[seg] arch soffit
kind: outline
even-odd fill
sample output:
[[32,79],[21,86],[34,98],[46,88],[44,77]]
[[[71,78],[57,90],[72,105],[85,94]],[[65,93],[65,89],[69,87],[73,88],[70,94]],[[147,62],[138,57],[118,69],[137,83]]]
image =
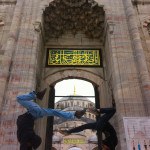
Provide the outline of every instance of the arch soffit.
[[58,82],[65,79],[79,79],[87,81],[91,83],[96,86],[100,86],[103,82],[104,80],[99,76],[90,72],[83,70],[77,70],[73,69],[75,70],[65,70],[57,72],[47,76],[48,77],[44,77],[46,78],[44,79],[47,84],[50,85],[54,85]]

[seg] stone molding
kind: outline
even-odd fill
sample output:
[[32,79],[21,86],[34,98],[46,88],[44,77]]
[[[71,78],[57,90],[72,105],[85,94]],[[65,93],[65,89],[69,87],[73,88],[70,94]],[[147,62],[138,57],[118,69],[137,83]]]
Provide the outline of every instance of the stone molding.
[[0,27],[4,26],[4,16],[0,15]]
[[6,4],[4,5],[9,4],[16,4],[17,2],[17,0],[0,0],[0,6],[2,4]]
[[143,0],[145,1],[141,0],[132,0],[132,3],[135,5],[140,4],[144,5],[145,4],[150,4],[150,1],[148,0]]
[[34,29],[35,31],[40,32],[42,31],[42,27],[41,22],[35,22],[34,24],[33,22]]
[[114,32],[115,27],[115,23],[113,22],[107,22],[108,30],[110,34],[113,34]]

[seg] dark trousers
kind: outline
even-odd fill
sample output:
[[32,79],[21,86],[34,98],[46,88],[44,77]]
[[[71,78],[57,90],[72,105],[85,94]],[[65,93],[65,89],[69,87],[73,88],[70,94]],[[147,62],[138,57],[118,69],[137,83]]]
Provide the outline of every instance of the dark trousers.
[[32,150],[32,147],[27,146],[27,143],[25,142],[21,144],[20,145],[20,150]]
[[74,128],[67,131],[70,133],[73,133],[80,132],[86,129],[101,130],[102,132],[102,130],[105,125],[115,113],[116,111],[116,109],[112,108],[101,108],[100,113],[105,115],[102,116],[98,118],[100,119],[97,120],[97,122],[85,124]]

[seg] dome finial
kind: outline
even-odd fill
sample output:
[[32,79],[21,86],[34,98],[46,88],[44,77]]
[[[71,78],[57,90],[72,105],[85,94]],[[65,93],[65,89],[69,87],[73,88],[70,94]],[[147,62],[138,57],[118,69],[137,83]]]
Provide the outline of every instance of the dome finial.
[[76,88],[74,84],[74,97],[76,94]]

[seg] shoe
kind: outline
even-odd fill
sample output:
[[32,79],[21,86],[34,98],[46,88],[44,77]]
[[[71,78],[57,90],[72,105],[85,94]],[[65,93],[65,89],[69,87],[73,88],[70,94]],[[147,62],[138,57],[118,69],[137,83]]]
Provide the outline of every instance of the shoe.
[[82,109],[84,110],[77,110],[75,113],[75,117],[77,117],[79,119],[85,114],[86,110],[87,109]]
[[66,136],[70,134],[67,130],[59,130],[59,134],[60,133]]
[[41,91],[36,93],[36,95],[37,99],[42,100],[45,94],[47,89],[45,87],[45,89]]

